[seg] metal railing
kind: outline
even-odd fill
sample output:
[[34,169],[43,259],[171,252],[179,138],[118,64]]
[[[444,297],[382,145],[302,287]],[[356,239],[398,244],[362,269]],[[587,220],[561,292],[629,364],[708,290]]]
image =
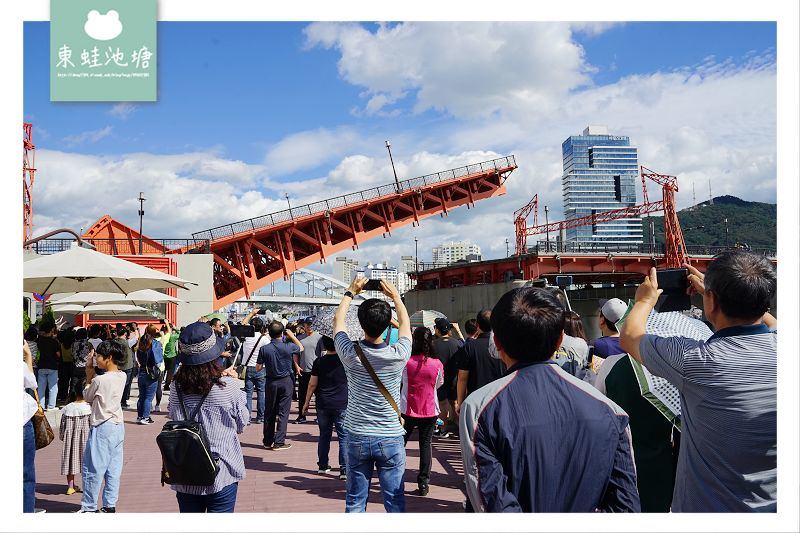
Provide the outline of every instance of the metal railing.
[[[142,241],[142,254],[153,255],[165,255],[171,250],[186,247],[194,247],[189,253],[210,253],[210,244],[208,240],[186,239],[149,239],[149,241]],[[125,254],[138,255],[138,239],[111,239],[89,238],[83,240],[93,245],[96,251],[111,255],[118,254]],[[52,238],[42,240],[32,244],[29,249],[40,255],[48,255],[68,250],[74,243],[76,239],[62,238]],[[150,242],[156,242],[159,246],[153,246]]]
[[508,156],[435,173],[402,181],[398,184],[392,183],[288,209],[274,213],[260,216],[194,233],[192,235],[196,240],[212,240],[277,224],[301,217],[320,213],[380,197],[459,178],[464,176],[492,170],[516,168],[515,156]]
[[[569,242],[541,241],[527,249],[529,254],[605,254],[618,255],[622,254],[666,256],[665,244],[660,243],[653,246],[647,243],[623,244],[575,243]],[[737,249],[733,246],[687,245],[687,253],[691,256],[713,256],[724,251]],[[474,264],[470,262],[442,263],[418,262],[416,269],[419,272],[447,267],[456,268]],[[775,249],[765,248],[751,248],[746,251],[773,259],[777,255]]]
[[[539,241],[536,245],[528,248],[528,253],[547,254],[559,253],[614,254],[666,255],[665,243],[658,243],[654,245],[650,243],[615,244],[562,242],[550,241]],[[691,256],[713,256],[724,251],[737,249],[733,246],[693,245],[687,245],[687,253]],[[752,253],[772,258],[776,257],[776,250],[767,248],[752,248],[746,250]]]

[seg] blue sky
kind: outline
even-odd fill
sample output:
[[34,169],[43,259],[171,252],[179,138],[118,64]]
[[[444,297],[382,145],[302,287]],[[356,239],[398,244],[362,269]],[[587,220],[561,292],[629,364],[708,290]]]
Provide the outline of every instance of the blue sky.
[[[630,135],[643,163],[659,164],[694,181],[715,178],[715,190],[774,202],[774,83],[775,23],[638,23],[580,26],[511,24],[483,32],[477,24],[462,26],[447,39],[448,25],[402,24],[206,23],[159,22],[159,102],[130,105],[49,102],[49,24],[27,22],[24,34],[24,116],[34,123],[41,170],[37,233],[59,223],[80,227],[107,213],[131,223],[135,218],[134,193],[118,191],[134,179],[127,175],[107,188],[107,202],[86,203],[78,193],[68,195],[56,184],[86,184],[135,167],[137,176],[153,174],[149,192],[163,199],[153,202],[152,236],[175,237],[282,206],[282,192],[290,190],[298,203],[391,180],[383,140],[392,139],[402,177],[445,169],[435,165],[457,165],[514,151],[520,163],[514,197],[478,211],[506,223],[515,206],[537,191],[560,211],[560,144],[567,135],[579,133],[588,121],[606,123],[613,132]],[[460,213],[438,228],[413,230],[431,246],[440,238],[458,238],[469,220]],[[392,241],[364,245],[368,253],[398,256],[403,246]],[[498,241],[512,229],[480,238],[488,256],[506,252]],[[497,50],[485,54],[481,41],[496,39]],[[756,171],[735,170],[744,161],[755,161]],[[686,158],[692,146],[709,157]],[[744,129],[761,136],[758,142],[745,138]],[[754,194],[746,183],[759,180]],[[177,216],[175,207],[193,213]]]

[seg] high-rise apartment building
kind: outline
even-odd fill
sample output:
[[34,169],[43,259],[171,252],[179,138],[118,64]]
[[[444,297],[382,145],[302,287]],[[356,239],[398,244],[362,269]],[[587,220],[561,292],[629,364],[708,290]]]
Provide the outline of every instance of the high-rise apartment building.
[[[597,213],[635,205],[638,170],[637,148],[630,145],[630,137],[609,135],[607,127],[590,125],[579,135],[571,136],[562,143],[563,166],[562,187],[564,214],[566,219],[582,217]],[[566,230],[565,241],[578,244],[599,244],[613,247],[641,243],[643,238],[641,218],[637,217],[611,221],[594,225],[578,227]]]
[[398,281],[397,286],[400,293],[402,294],[412,289],[412,281],[408,273],[415,271],[414,258],[413,256],[402,256],[401,259],[398,275]]
[[433,258],[433,263],[437,265],[448,265],[463,260],[472,260],[479,261],[481,258],[481,250],[478,245],[468,241],[450,241],[433,248],[432,252]]
[[354,276],[354,274],[358,269],[359,261],[344,257],[336,257],[333,266],[333,276],[337,279],[347,284],[351,282]]

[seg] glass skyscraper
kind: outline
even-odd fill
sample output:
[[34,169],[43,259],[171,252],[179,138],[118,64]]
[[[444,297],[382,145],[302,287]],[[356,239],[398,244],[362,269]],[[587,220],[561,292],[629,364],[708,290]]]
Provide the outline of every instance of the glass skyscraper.
[[[563,166],[562,189],[565,219],[577,218],[605,211],[636,205],[636,186],[638,174],[637,148],[630,145],[629,137],[609,135],[606,127],[590,125],[579,135],[571,136],[562,143]],[[641,217],[616,220],[599,224],[578,227],[566,230],[565,240],[576,244],[625,245],[641,243],[643,237]]]

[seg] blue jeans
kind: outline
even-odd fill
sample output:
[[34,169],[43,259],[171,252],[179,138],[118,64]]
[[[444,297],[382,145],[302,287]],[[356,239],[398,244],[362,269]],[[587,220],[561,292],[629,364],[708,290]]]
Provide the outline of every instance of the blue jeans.
[[154,399],[159,382],[150,378],[145,371],[140,369],[138,376],[139,397],[137,403],[137,414],[138,418],[148,418],[151,412],[153,399]]
[[317,421],[320,432],[318,444],[318,467],[329,466],[329,453],[332,434],[334,426],[339,440],[339,449],[338,458],[340,471],[344,472],[346,468],[346,459],[345,455],[346,441],[346,434],[343,428],[345,410],[325,409],[317,409]]
[[83,494],[80,507],[85,511],[96,511],[101,484],[105,483],[102,493],[103,507],[116,507],[123,464],[124,424],[117,424],[109,420],[96,426],[91,427],[85,449],[82,468]]
[[177,499],[180,513],[233,513],[237,496],[238,484],[237,481],[225,487],[218,492],[206,495],[196,495],[180,492],[176,492]]
[[266,368],[264,368],[258,373],[254,367],[247,367],[244,387],[246,396],[246,408],[249,416],[251,416],[252,410],[252,399],[253,389],[255,389],[257,396],[257,409],[256,420],[264,421],[265,401]]
[[[42,408],[53,408],[56,406],[56,399],[58,388],[58,370],[54,369],[39,369],[37,378],[38,386],[38,392],[40,404]],[[47,391],[47,406],[45,407],[45,391]]]
[[389,437],[369,436],[347,433],[347,473],[346,512],[366,512],[366,508],[373,468],[377,469],[378,476],[383,496],[385,511],[390,512],[405,512],[404,486],[403,479],[406,459],[403,435]]
[[35,452],[36,452],[34,431],[32,422],[30,419],[23,427],[23,513],[33,513],[35,505]]

